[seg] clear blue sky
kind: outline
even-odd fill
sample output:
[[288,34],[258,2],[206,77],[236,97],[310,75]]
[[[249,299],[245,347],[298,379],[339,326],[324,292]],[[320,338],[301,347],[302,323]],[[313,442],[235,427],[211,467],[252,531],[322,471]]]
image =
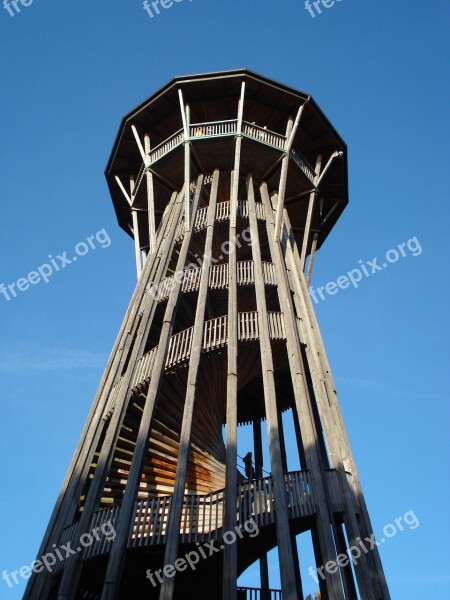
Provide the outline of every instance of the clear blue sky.
[[[103,172],[121,117],[175,75],[246,67],[312,94],[349,146],[350,204],[317,258],[313,285],[320,286],[416,236],[423,251],[419,256],[408,255],[353,287],[319,302],[317,310],[339,392],[340,401],[376,534],[407,511],[414,510],[421,526],[398,533],[380,549],[393,600],[450,597],[449,508],[448,247],[448,121],[445,110],[448,99],[449,50],[445,35],[449,25],[449,5],[445,2],[342,0],[312,19],[301,0],[184,0],[151,20],[139,0],[99,2],[34,2],[13,17],[0,8],[1,74],[0,283],[9,284],[104,228],[111,240],[51,277],[49,284],[39,283],[8,301],[0,294],[1,464],[2,475],[0,569],[14,570],[33,561],[135,282],[132,241],[117,227]],[[20,599],[25,585],[11,590],[0,580],[0,599]],[[314,591],[309,581],[304,593]]]

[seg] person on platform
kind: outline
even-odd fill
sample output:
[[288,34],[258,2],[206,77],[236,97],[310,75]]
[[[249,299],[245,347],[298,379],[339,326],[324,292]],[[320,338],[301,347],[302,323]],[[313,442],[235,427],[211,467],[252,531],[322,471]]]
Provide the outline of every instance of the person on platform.
[[246,478],[249,480],[253,480],[255,477],[255,472],[253,467],[252,454],[251,452],[248,452],[243,459],[244,464],[245,466],[245,470]]

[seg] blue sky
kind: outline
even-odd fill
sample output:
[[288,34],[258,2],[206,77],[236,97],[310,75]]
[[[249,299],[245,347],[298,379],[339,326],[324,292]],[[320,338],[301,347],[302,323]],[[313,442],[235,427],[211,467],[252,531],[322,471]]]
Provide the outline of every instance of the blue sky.
[[[446,38],[450,9],[445,2],[342,0],[312,19],[301,0],[230,0],[183,0],[151,20],[140,2],[47,2],[36,0],[13,17],[0,10],[1,74],[0,282],[7,285],[103,229],[111,243],[98,243],[74,263],[8,301],[0,294],[1,470],[2,474],[0,568],[11,571],[32,563],[135,283],[132,241],[117,227],[103,172],[121,117],[175,75],[246,67],[312,94],[349,146],[350,204],[317,257],[312,285],[316,288],[379,256],[416,237],[423,252],[414,257],[411,253],[352,287],[320,301],[316,308],[338,388],[339,397],[376,534],[406,512],[413,509],[421,525],[399,533],[383,545],[381,554],[393,599],[412,600],[450,595],[448,506],[449,502],[448,254],[448,96],[449,47]],[[20,599],[25,585],[10,589],[0,580],[0,599]],[[305,593],[315,590],[308,580]]]

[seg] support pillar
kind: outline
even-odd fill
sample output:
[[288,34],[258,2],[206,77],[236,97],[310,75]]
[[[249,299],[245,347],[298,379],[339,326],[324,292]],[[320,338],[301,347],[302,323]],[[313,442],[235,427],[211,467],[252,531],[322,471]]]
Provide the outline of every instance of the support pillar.
[[[197,378],[201,358],[202,342],[204,328],[206,304],[214,229],[219,178],[219,173],[217,169],[214,173],[207,218],[207,231],[197,303],[189,364],[186,394],[181,432],[175,483],[170,509],[166,538],[166,545],[164,561],[164,565],[173,565],[177,558],[179,542],[181,519],[183,507],[186,481],[188,460],[190,447]],[[175,577],[164,578],[160,593],[159,600],[172,600],[175,587]]]

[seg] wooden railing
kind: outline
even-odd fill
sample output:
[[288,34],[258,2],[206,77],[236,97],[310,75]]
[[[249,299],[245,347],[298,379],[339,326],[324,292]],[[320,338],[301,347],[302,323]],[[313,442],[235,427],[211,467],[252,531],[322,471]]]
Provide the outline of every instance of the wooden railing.
[[166,140],[151,150],[150,155],[149,153],[150,164],[154,163],[160,159],[176,147],[182,144],[184,140],[184,134],[183,129],[180,129]]
[[179,364],[185,361],[190,357],[194,327],[190,327],[172,336],[169,341],[169,345],[166,363],[166,368],[170,368]]
[[[180,529],[180,542],[187,544],[221,539],[223,533],[224,501],[224,489],[211,494],[201,495],[188,494],[184,496]],[[236,497],[236,525],[252,527],[246,531],[250,533],[276,522],[276,510],[273,480],[270,476],[250,481],[245,481],[238,485]],[[165,496],[138,500],[135,504],[135,515],[130,531],[128,547],[133,548],[165,544],[172,496]],[[296,471],[285,474],[285,489],[289,519],[293,520],[314,515],[316,511],[310,471]],[[110,551],[120,511],[120,505],[111,508],[103,509],[94,514],[88,533],[97,528],[98,536],[92,536],[92,543],[82,549],[82,557],[86,559],[101,555]],[[73,548],[78,546],[79,536],[76,522],[63,530],[59,545],[70,543]],[[105,535],[102,528],[109,524]],[[57,566],[57,570],[62,567],[62,562]]]
[[203,123],[191,124],[189,131],[190,139],[196,139],[204,137],[204,138],[222,136],[226,136],[235,134],[237,130],[237,120],[227,120],[223,121],[209,122]]
[[229,277],[229,267],[228,263],[221,264],[210,266],[209,277],[209,287],[212,289],[222,289],[228,287]]
[[[216,214],[215,218],[216,222],[220,222],[228,220],[230,217],[230,201],[226,201],[217,204],[216,209]],[[203,207],[197,211],[194,223],[194,230],[197,232],[207,227],[207,213],[208,207]],[[237,212],[237,216],[241,218],[248,218],[248,201],[243,200],[238,201]],[[185,233],[184,220],[181,220],[177,228],[175,235],[175,241],[180,242],[183,238]],[[258,220],[265,220],[265,212],[263,204],[258,202],[256,205],[256,216]]]
[[[59,543],[59,547],[66,546],[78,551],[78,548],[83,559],[89,559],[110,552],[116,533],[115,527],[120,509],[119,505],[107,509],[103,509],[95,513],[91,521],[90,527],[87,533],[90,537],[80,538],[78,530],[78,523],[76,522],[65,528],[62,533]],[[58,560],[53,571],[59,571],[64,565],[64,560],[60,560],[58,556]],[[79,543],[83,540],[83,544]]]
[[[223,264],[213,265],[210,267],[208,284],[211,289],[223,289],[228,287],[229,277],[229,271],[228,262]],[[201,276],[201,267],[196,268],[192,268],[184,270],[181,286],[182,293],[196,292],[199,288]],[[237,283],[240,285],[249,285],[255,282],[253,261],[238,261],[237,266]],[[156,297],[157,303],[168,299],[174,280],[174,275],[162,280],[157,289],[152,288],[152,292]],[[277,285],[276,278],[275,265],[272,263],[263,262],[263,274],[265,285]]]
[[[188,494],[184,498],[180,530],[180,543],[194,543],[220,539],[222,535],[224,508],[224,489],[204,496]],[[236,502],[236,523],[241,525],[250,524],[253,530],[275,523],[276,515],[273,482],[271,476],[253,481],[245,481],[238,486]],[[166,528],[169,516],[171,496],[139,500],[136,504],[135,519],[130,534],[129,547],[134,547],[161,544],[165,543]],[[299,471],[285,474],[285,486],[290,520],[313,515],[316,511],[309,480],[309,473]]]
[[135,371],[132,378],[131,387],[134,392],[138,387],[146,384],[149,382],[154,362],[156,356],[157,346],[145,354],[137,363]]
[[259,126],[255,124],[244,121],[243,126],[242,133],[250,138],[251,138],[274,147],[280,150],[284,150],[286,143],[286,137],[284,136],[269,130],[267,128]]
[[299,151],[292,147],[291,154],[290,152],[291,157],[294,162],[306,176],[313,185],[315,180],[316,175],[313,169]]
[[[165,368],[170,369],[189,360],[191,351],[193,326],[172,336],[169,341],[169,345]],[[219,347],[226,345],[228,332],[228,317],[226,315],[204,322],[203,351],[211,351]],[[131,385],[133,394],[140,391],[149,381],[157,349],[156,347],[147,353],[137,362]],[[243,342],[253,341],[259,339],[259,330],[258,315],[257,311],[238,313],[238,341]],[[274,340],[282,340],[286,338],[283,314],[275,312],[268,312],[268,321],[270,338]]]
[[[204,138],[210,138],[228,136],[237,134],[237,119],[193,124],[189,125],[189,139],[194,140]],[[168,138],[152,149],[148,157],[148,162],[147,166],[143,162],[140,168],[133,190],[133,195],[136,195],[145,174],[146,168],[152,165],[184,142],[184,130],[180,129]],[[286,142],[286,138],[284,135],[277,133],[255,124],[243,120],[242,127],[242,135],[280,150],[285,150]],[[293,148],[290,153],[292,159],[314,185],[315,174],[314,170],[309,164],[299,151]]]
[[241,587],[237,587],[237,600],[282,600],[282,590],[268,589],[269,588],[261,589],[257,588]]

